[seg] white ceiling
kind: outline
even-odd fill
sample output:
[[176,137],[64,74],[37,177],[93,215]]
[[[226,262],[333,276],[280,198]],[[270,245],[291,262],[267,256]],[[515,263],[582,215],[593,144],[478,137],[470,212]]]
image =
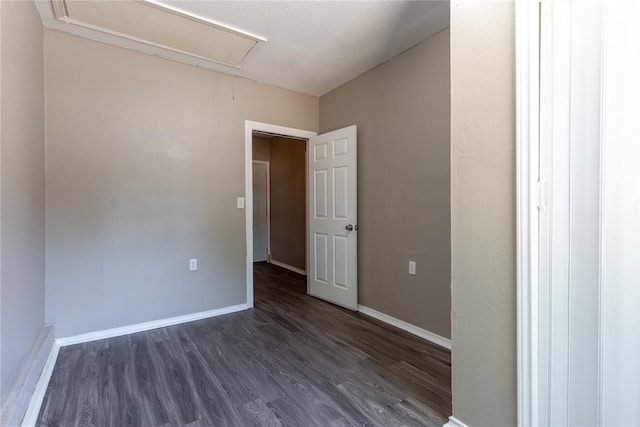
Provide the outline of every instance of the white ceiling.
[[421,42],[449,26],[449,1],[214,1],[156,0],[156,3],[164,4],[266,38],[267,42],[257,44],[237,69],[139,42],[125,39],[98,31],[59,21],[54,18],[50,0],[39,0],[37,4],[45,26],[124,47],[267,83],[316,96],[322,95]]

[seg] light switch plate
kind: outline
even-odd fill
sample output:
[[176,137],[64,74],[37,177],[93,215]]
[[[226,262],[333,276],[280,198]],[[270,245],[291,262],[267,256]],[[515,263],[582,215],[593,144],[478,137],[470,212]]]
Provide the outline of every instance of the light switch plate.
[[409,265],[408,272],[410,275],[415,275],[416,273],[416,262],[414,261],[409,261]]
[[243,197],[238,197],[237,200],[237,208],[240,209],[244,209],[245,207],[245,198]]

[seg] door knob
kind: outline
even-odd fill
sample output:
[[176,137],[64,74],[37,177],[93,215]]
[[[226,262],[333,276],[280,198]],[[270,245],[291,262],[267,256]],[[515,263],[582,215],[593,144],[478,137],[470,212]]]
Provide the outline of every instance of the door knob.
[[350,224],[348,225],[344,228],[348,231],[352,231],[354,229],[353,225]]

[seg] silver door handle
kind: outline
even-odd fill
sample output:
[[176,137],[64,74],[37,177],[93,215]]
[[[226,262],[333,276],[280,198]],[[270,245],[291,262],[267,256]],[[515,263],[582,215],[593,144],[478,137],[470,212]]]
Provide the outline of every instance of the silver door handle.
[[353,225],[350,224],[348,225],[344,228],[348,231],[352,231],[354,229]]

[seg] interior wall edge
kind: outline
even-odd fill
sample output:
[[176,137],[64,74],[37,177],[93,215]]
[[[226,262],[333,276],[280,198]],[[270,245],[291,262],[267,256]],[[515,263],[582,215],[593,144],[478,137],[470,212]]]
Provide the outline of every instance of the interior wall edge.
[[45,326],[45,274],[44,270],[45,244],[44,105],[43,26],[33,1],[1,1],[0,6],[0,39],[1,44],[0,55],[0,123],[1,132],[0,151],[1,232],[0,241],[0,294],[0,401],[4,404],[16,405],[16,385],[24,378],[23,370]]
[[451,4],[451,220],[450,238],[452,242],[451,279],[452,307],[452,388],[454,416],[472,425],[517,425],[517,375],[516,214],[515,42],[514,29],[515,20],[514,1],[491,1],[453,0]]

